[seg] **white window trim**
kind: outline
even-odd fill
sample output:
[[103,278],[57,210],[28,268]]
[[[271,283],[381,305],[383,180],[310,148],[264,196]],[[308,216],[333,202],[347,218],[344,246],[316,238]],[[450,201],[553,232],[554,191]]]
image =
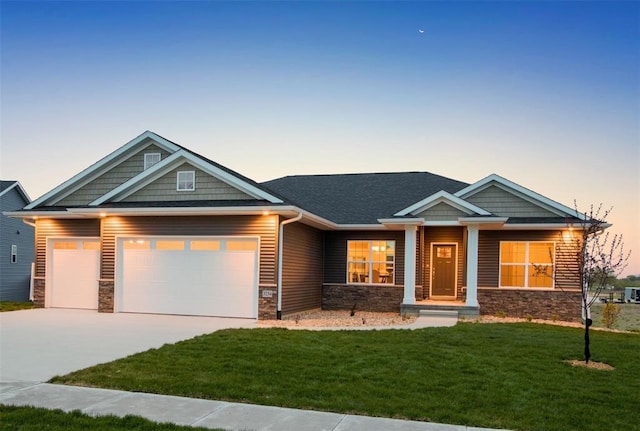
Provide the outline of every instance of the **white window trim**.
[[12,244],[11,246],[10,263],[13,264],[17,263],[18,259],[18,247],[16,244]]
[[[195,191],[195,171],[178,171],[176,177],[176,191]],[[180,185],[180,178],[181,174],[190,174],[192,178],[191,185],[192,183],[192,188],[181,188]]]
[[[500,249],[499,254],[499,261],[498,288],[517,289],[548,290],[555,289],[555,277],[557,253],[556,252],[556,241],[534,240],[535,241],[522,240],[506,240],[504,241],[500,241],[499,245]],[[530,262],[529,257],[529,245],[532,243],[549,243],[553,244],[553,262],[551,265],[550,263],[552,276],[551,277],[551,287],[528,287],[528,273],[530,266],[541,265],[549,266],[549,263],[538,263]],[[510,263],[502,264],[502,243],[514,243],[517,242],[525,243],[525,258],[523,263]],[[525,265],[524,280],[524,286],[502,286],[502,270],[503,266],[521,266]]]
[[[353,240],[347,240],[346,278],[347,284],[376,285],[388,285],[392,286],[395,285],[396,269],[396,240],[380,239],[355,239]],[[388,262],[373,261],[372,257],[373,251],[372,243],[380,241],[393,243],[394,254],[393,267],[391,274],[391,283],[376,283],[372,282],[373,278],[373,263],[386,263],[388,266]],[[367,259],[364,263],[368,266],[368,270],[367,281],[361,282],[362,281],[355,282],[351,280],[349,270],[349,264],[357,261],[349,260],[348,250],[351,242],[369,242],[369,255]]]
[[[146,170],[161,161],[161,153],[145,153],[144,156],[144,170]],[[152,155],[155,159],[157,156],[157,160],[147,160],[152,158],[151,157]]]

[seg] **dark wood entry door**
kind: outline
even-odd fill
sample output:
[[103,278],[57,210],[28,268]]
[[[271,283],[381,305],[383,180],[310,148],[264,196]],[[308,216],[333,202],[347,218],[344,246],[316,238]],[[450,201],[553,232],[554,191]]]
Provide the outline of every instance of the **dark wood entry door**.
[[457,248],[455,244],[434,244],[432,247],[432,272],[431,297],[446,297],[454,300],[456,296],[456,258]]

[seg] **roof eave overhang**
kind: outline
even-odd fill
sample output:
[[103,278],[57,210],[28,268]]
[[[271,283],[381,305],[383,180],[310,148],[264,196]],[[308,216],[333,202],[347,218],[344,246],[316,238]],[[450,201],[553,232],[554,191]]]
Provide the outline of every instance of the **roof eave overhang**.
[[[567,229],[582,230],[588,226],[583,223],[577,223],[573,224],[569,223],[522,223],[521,224],[515,223],[508,223],[503,226],[503,230],[565,230]],[[606,223],[601,226],[603,231],[613,225],[609,223]]]
[[278,215],[289,218],[296,217],[299,213],[303,215],[302,222],[324,230],[337,229],[339,225],[294,206],[267,205],[249,207],[243,206],[211,207],[157,207],[135,208],[70,208],[60,211],[31,211],[9,212],[5,213],[6,216],[34,220],[41,218],[54,218],[58,219],[65,218],[100,218],[118,216],[136,217],[141,216],[193,216],[216,215]]
[[17,211],[3,212],[2,214],[8,217],[15,218],[19,218],[25,220],[36,220],[39,218],[83,218],[83,216],[71,213],[67,211],[42,211],[34,210],[32,211]]
[[390,230],[403,230],[409,226],[423,226],[425,223],[425,219],[421,217],[415,217],[411,218],[398,218],[378,219],[378,221],[385,229]]

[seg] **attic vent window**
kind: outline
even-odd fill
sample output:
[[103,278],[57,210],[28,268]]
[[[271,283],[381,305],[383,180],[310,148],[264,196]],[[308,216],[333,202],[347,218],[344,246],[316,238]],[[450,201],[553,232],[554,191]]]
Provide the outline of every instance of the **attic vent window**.
[[195,171],[177,171],[177,191],[195,191]]
[[161,154],[159,153],[148,153],[144,154],[144,168],[145,170],[149,168],[159,162],[160,162],[161,158]]

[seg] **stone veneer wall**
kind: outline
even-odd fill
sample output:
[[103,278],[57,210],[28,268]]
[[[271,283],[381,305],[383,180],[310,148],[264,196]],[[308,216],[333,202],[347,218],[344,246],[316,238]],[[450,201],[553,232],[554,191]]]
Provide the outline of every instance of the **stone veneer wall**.
[[478,288],[478,301],[480,305],[480,313],[486,315],[503,315],[507,317],[514,317],[525,318],[530,317],[538,319],[570,321],[581,321],[581,296],[580,291],[546,290],[490,288]]
[[40,277],[34,277],[33,284],[34,282],[33,293],[33,303],[36,308],[43,308],[45,304],[45,290],[46,282],[44,278]]
[[99,280],[98,285],[98,312],[113,313],[114,311],[114,290],[115,284],[113,280]]
[[384,287],[386,286],[374,285],[370,286],[366,285],[326,284],[322,290],[322,309],[327,310],[343,310],[350,309],[355,305],[357,310],[365,311],[388,312],[399,312],[400,306],[402,302],[404,292],[402,286]]
[[[260,286],[259,289],[258,316],[258,320],[275,320],[277,317],[277,289],[274,287],[264,287]],[[272,293],[264,293],[269,291]]]

